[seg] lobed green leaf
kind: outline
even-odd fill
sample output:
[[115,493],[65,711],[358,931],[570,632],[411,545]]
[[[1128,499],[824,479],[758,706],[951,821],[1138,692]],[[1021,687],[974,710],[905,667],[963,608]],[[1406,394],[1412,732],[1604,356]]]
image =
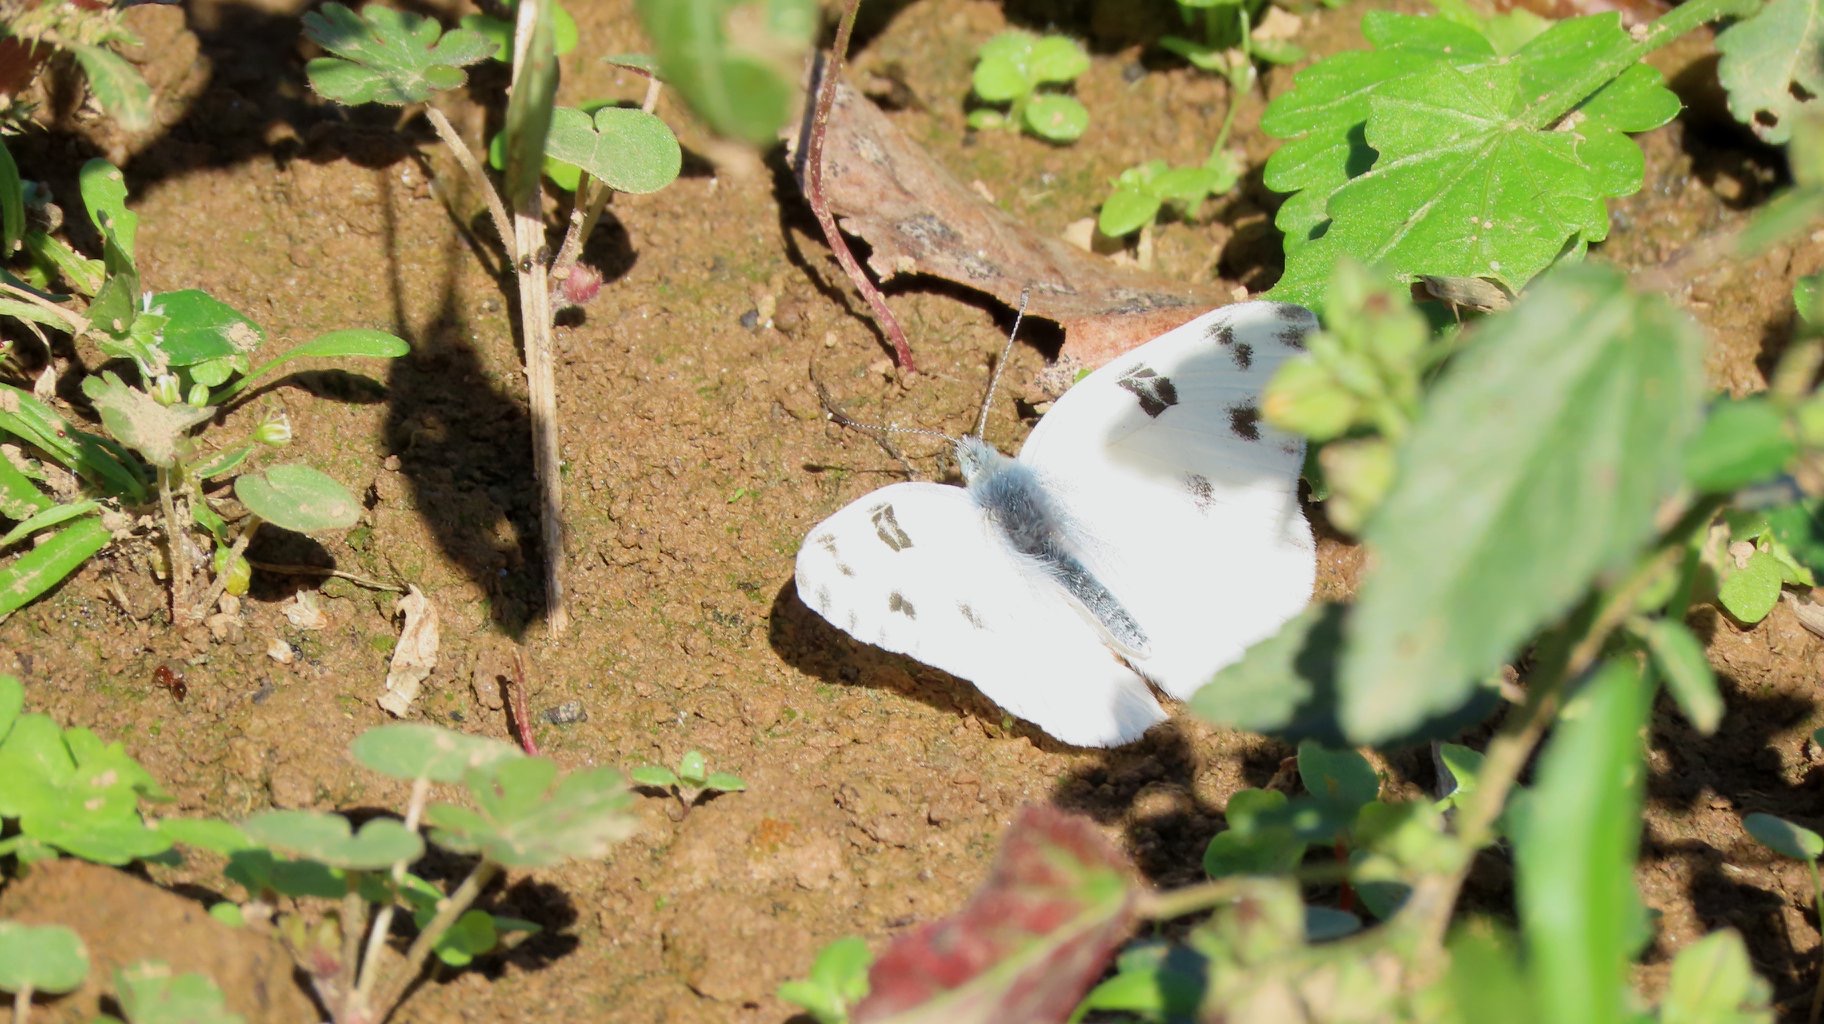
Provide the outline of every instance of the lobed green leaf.
[[328,99],[351,106],[372,103],[400,106],[427,100],[436,91],[457,88],[466,82],[465,66],[487,58],[495,51],[495,42],[484,35],[461,28],[444,32],[434,19],[373,4],[363,7],[359,16],[341,3],[329,3],[302,16],[306,35],[337,57],[312,59],[305,68],[313,89]]
[[1756,13],[1725,28],[1716,36],[1715,47],[1720,56],[1715,74],[1725,91],[1730,112],[1764,141],[1773,145],[1786,144],[1801,113],[1818,109],[1818,97],[1824,94],[1824,9],[1817,0],[1771,0]]
[[249,838],[268,847],[296,852],[328,866],[345,870],[382,870],[397,863],[414,861],[424,854],[424,844],[420,836],[394,819],[380,818],[369,821],[356,832],[342,815],[302,810],[275,810],[255,814],[239,826]]
[[642,110],[618,107],[603,107],[592,116],[575,108],[561,107],[554,110],[545,152],[551,159],[580,168],[613,189],[634,194],[654,192],[676,179],[681,168],[682,153],[674,133],[659,118]]
[[396,723],[371,729],[358,736],[350,748],[351,755],[369,769],[398,779],[413,780],[422,778],[445,783],[460,782],[469,770],[525,755],[513,745],[487,737],[469,735],[424,723]]

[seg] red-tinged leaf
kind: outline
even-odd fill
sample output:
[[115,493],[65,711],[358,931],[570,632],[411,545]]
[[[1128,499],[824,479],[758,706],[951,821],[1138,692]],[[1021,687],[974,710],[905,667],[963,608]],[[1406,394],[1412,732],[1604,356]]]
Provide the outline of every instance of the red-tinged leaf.
[[947,919],[922,926],[897,940],[870,970],[870,995],[855,1009],[855,1024],[967,1024],[1014,1021],[1062,1021],[1101,973],[1132,927],[1136,894],[1126,861],[1087,820],[1043,805],[1024,808],[1007,837],[988,880],[964,908]]

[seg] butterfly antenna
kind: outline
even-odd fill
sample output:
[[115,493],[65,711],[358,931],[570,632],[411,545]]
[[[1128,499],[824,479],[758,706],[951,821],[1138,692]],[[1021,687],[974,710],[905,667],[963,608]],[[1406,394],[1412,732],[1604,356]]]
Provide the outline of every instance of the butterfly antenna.
[[1028,304],[1029,289],[1023,287],[1020,297],[1015,320],[1009,333],[1007,341],[991,375],[988,388],[978,413],[978,418],[971,436],[981,438],[984,433],[993,398],[1003,371],[1008,361]]
[[910,478],[917,479],[919,475],[912,465],[890,440],[890,434],[901,433],[939,437],[955,445],[955,439],[939,431],[924,429],[867,423],[856,420],[848,415],[835,401],[822,381],[817,378],[813,370],[811,377],[823,409],[832,421],[841,426],[859,431],[869,436],[879,444],[888,456],[899,462]]

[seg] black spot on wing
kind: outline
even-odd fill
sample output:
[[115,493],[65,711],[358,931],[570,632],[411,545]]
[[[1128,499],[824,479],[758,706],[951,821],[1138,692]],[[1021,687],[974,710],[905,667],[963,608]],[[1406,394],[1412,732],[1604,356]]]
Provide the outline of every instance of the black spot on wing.
[[890,594],[888,602],[889,611],[896,612],[916,621],[916,610],[913,604],[896,591]]
[[1200,512],[1207,513],[1215,503],[1213,486],[1210,480],[1201,474],[1189,473],[1185,479],[1187,492],[1190,496],[1194,507]]
[[876,528],[877,536],[891,549],[897,553],[913,546],[912,538],[898,525],[893,507],[884,503],[869,510],[870,518]]
[[1283,328],[1276,335],[1277,340],[1285,347],[1301,351],[1304,347],[1304,339],[1309,329],[1305,327],[1296,326]]
[[1261,437],[1258,424],[1259,418],[1259,409],[1251,404],[1242,404],[1229,408],[1230,428],[1235,436],[1248,441],[1258,441]]
[[979,630],[985,628],[985,624],[977,612],[967,603],[959,602],[958,609],[962,616],[970,625]]
[[1246,371],[1251,367],[1253,360],[1253,351],[1252,346],[1246,343],[1238,343],[1229,350],[1237,369]]
[[856,574],[852,567],[846,563],[840,562],[836,562],[837,569],[843,576],[853,578]]
[[833,557],[837,555],[837,547],[834,535],[829,533],[824,533],[814,538],[814,542]]
[[827,587],[819,587],[816,594],[816,598],[818,610],[827,618],[832,608],[832,597]]
[[1226,347],[1234,343],[1234,326],[1225,319],[1213,322],[1208,329],[1208,338],[1219,346]]
[[1310,310],[1302,306],[1289,303],[1273,303],[1273,311],[1278,318],[1288,323],[1301,325],[1308,329],[1316,326],[1316,319]]
[[1150,417],[1156,418],[1168,408],[1179,403],[1175,386],[1170,379],[1143,365],[1136,365],[1125,372],[1117,381],[1118,385],[1136,396],[1143,412]]

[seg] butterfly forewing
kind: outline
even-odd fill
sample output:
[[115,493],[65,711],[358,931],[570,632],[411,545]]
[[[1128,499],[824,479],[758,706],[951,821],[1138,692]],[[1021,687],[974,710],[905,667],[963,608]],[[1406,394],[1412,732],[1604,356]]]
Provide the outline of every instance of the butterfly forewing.
[[1315,546],[1296,497],[1304,446],[1298,439],[1279,433],[1259,420],[1260,395],[1280,364],[1297,353],[1316,320],[1303,307],[1257,301],[1214,310],[1112,361],[1068,391],[1034,429],[1018,458],[1041,478],[1076,535],[1086,563],[1133,614],[1152,645],[1136,666],[1173,696],[1187,697],[1253,643],[1269,635],[1308,603],[1315,574]]

